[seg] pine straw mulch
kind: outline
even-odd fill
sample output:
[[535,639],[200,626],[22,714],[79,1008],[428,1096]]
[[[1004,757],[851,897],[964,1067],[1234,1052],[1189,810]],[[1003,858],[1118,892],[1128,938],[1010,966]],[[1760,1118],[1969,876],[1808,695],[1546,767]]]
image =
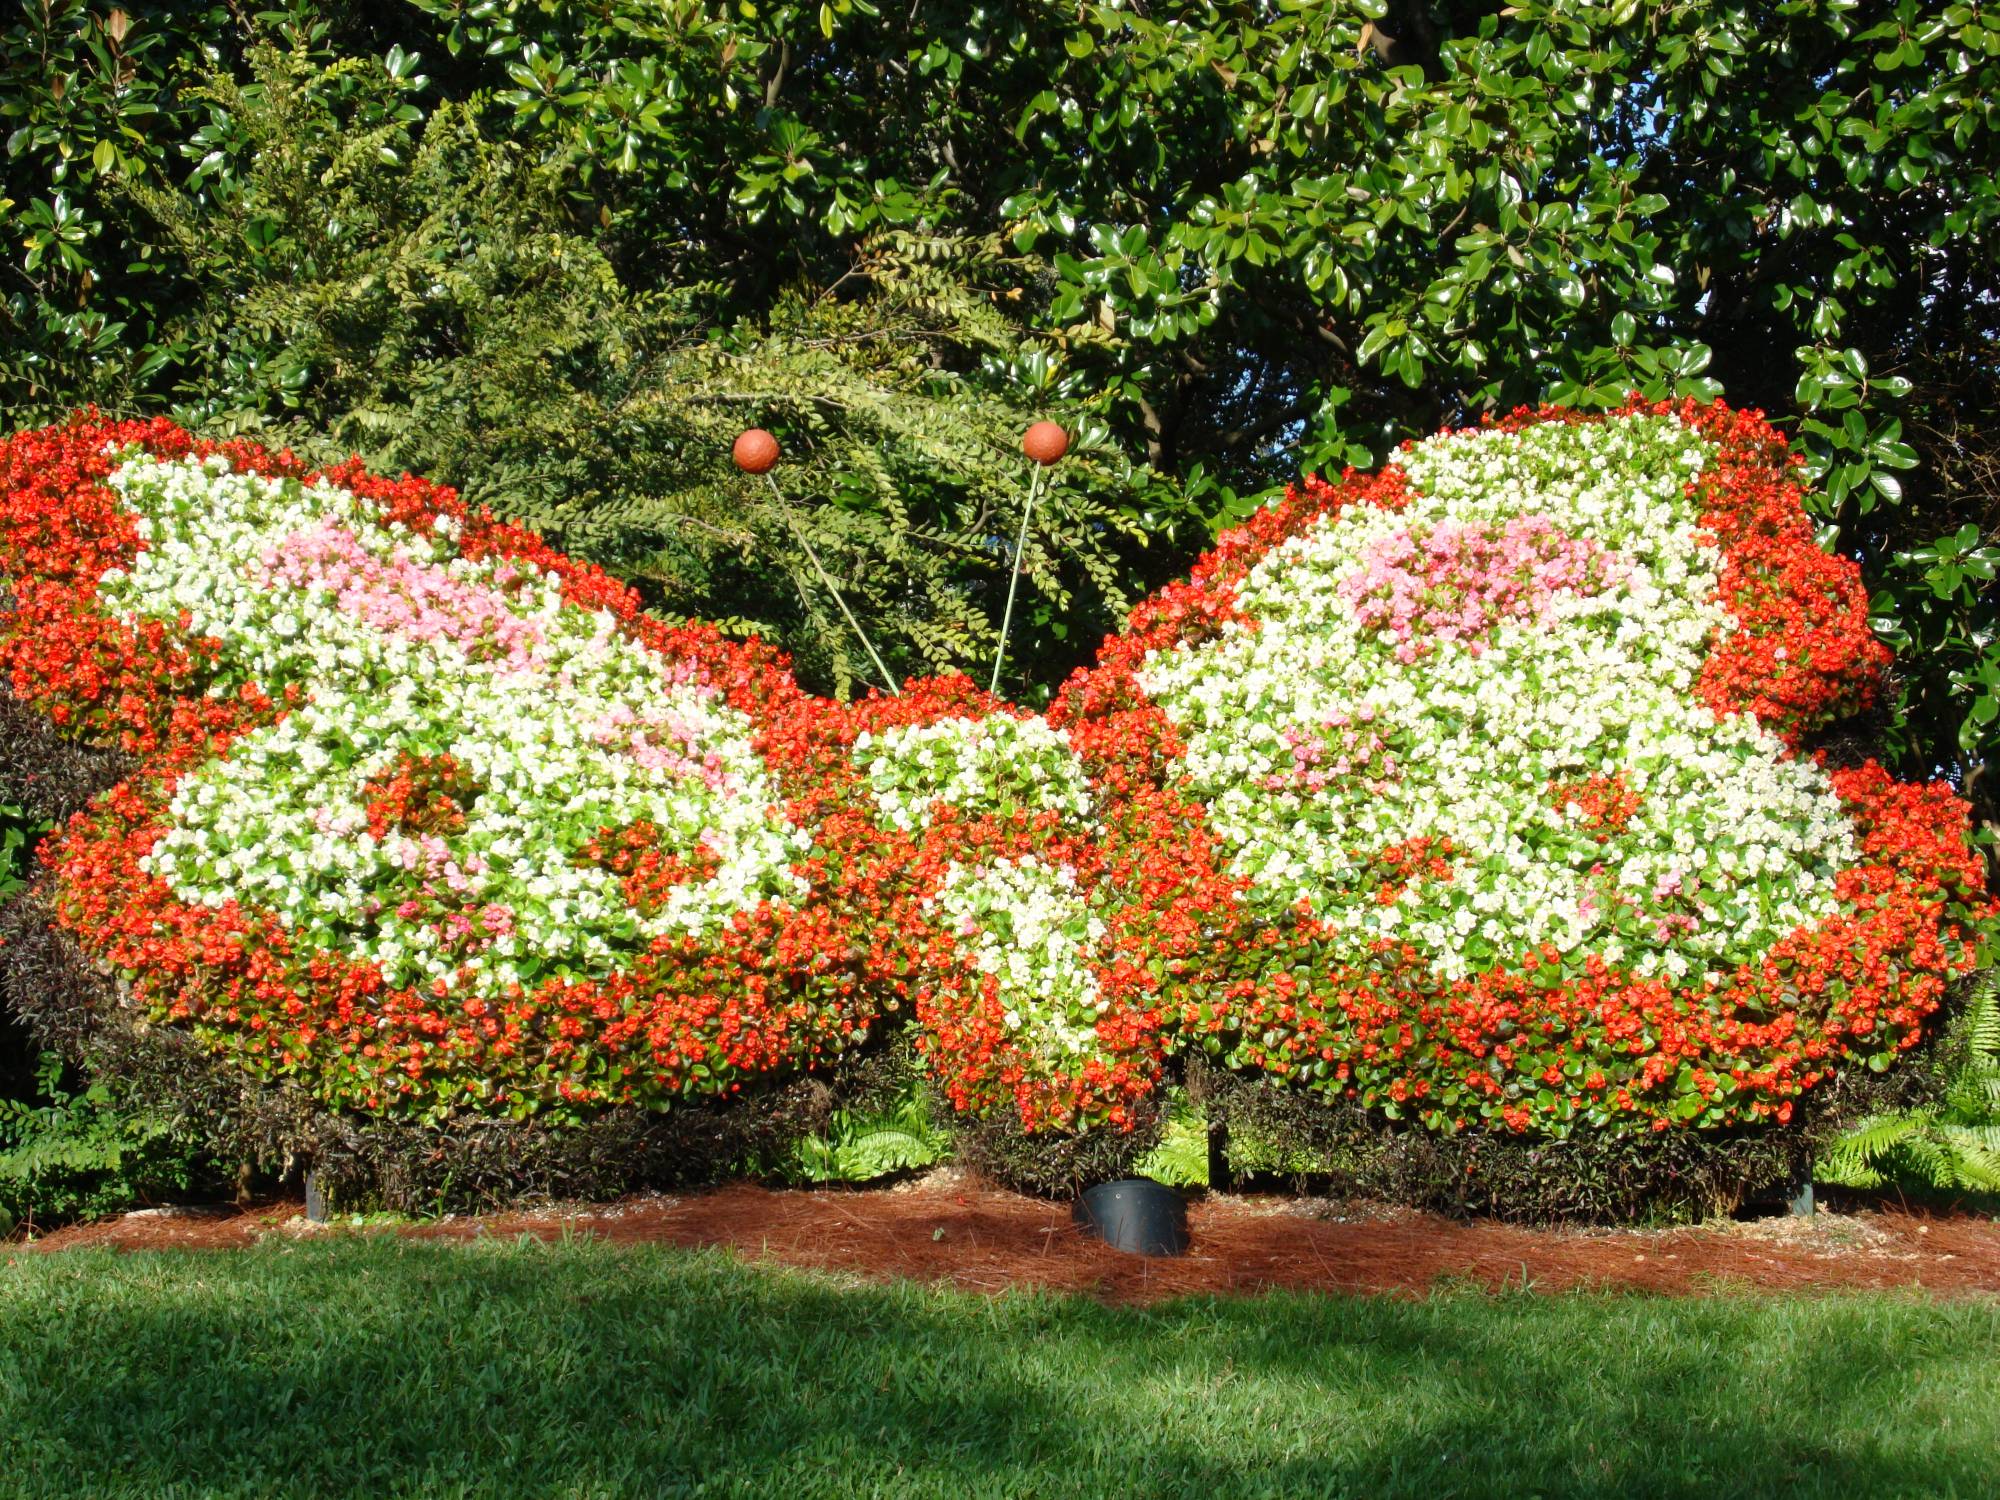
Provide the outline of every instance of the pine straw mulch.
[[1117,1303],[1274,1289],[1414,1295],[1441,1286],[1558,1291],[1590,1289],[1688,1295],[1733,1291],[1804,1293],[1901,1288],[1952,1296],[2000,1293],[2000,1221],[1968,1215],[1929,1214],[1898,1207],[1656,1230],[1535,1229],[1331,1200],[1215,1196],[1195,1198],[1189,1216],[1194,1246],[1182,1259],[1152,1259],[1115,1252],[1074,1229],[1067,1206],[1000,1191],[946,1169],[897,1187],[871,1190],[776,1191],[745,1183],[676,1196],[637,1197],[608,1205],[505,1212],[390,1225],[308,1224],[298,1202],[272,1202],[248,1209],[154,1209],[58,1231],[26,1247],[39,1252],[95,1247],[125,1250],[243,1248],[273,1237],[390,1232],[418,1240],[461,1241],[583,1235],[616,1244],[727,1248],[745,1258],[878,1280],[901,1279],[990,1293],[1023,1288],[1082,1293]]

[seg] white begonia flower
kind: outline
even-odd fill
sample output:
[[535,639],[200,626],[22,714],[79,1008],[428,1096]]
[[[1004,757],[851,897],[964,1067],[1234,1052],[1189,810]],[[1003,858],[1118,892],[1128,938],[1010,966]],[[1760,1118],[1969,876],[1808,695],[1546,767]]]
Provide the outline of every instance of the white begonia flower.
[[[455,524],[440,525],[436,541],[381,522],[372,506],[340,487],[230,473],[225,463],[133,458],[109,481],[150,538],[129,569],[104,575],[99,593],[113,611],[166,620],[193,609],[196,631],[222,636],[244,677],[274,687],[301,680],[311,695],[280,723],[255,732],[183,779],[169,805],[170,827],[145,862],[185,899],[211,906],[248,894],[310,946],[371,950],[395,985],[469,965],[473,990],[498,993],[516,978],[495,956],[523,951],[512,934],[448,961],[421,955],[445,942],[436,925],[452,912],[506,911],[552,972],[601,977],[658,935],[707,933],[764,900],[796,900],[805,888],[792,869],[808,842],[775,811],[782,800],[754,748],[749,721],[676,665],[616,631],[613,616],[565,604],[557,579],[534,567],[451,556]],[[490,661],[477,633],[430,629],[399,636],[346,609],[334,587],[271,587],[262,561],[290,537],[334,524],[391,578],[446,560],[440,573],[533,628],[536,647],[524,664]],[[378,840],[366,829],[366,785],[404,757],[445,751],[459,759],[481,790],[438,859],[400,832]],[[717,864],[716,877],[675,888],[658,913],[631,921],[622,949],[591,928],[627,911],[618,877],[575,856],[598,828],[653,821],[672,852],[704,847]],[[398,910],[417,897],[444,898],[412,920]],[[593,737],[586,726],[640,724]]]
[[1068,734],[1039,719],[1018,719],[1002,714],[978,720],[954,716],[926,725],[899,726],[878,736],[863,733],[852,747],[855,763],[868,779],[881,821],[908,832],[929,826],[938,802],[972,814],[999,812],[1011,803],[1031,812],[1050,810],[1087,825],[1093,824],[1094,810],[1086,771],[1070,747]]
[[927,904],[947,930],[965,935],[974,967],[997,977],[1010,1031],[1025,1031],[1038,1051],[1071,1058],[1096,1049],[1095,1022],[1108,1003],[1100,991],[1096,973],[1097,947],[1107,930],[1079,888],[1074,869],[1029,856],[996,859],[977,867],[951,865],[937,894]]
[[[1603,949],[1621,912],[1615,890],[1649,903],[1657,869],[1700,883],[1699,909],[1663,912],[1681,920],[1618,949],[1641,973],[1730,965],[1752,955],[1758,934],[1798,925],[1834,910],[1834,874],[1857,857],[1854,835],[1825,774],[1744,714],[1721,720],[1690,696],[1712,639],[1734,625],[1715,595],[1721,556],[1700,539],[1685,477],[1711,461],[1707,441],[1673,419],[1634,415],[1600,423],[1447,434],[1400,454],[1411,496],[1401,511],[1347,507],[1271,550],[1242,582],[1238,607],[1254,623],[1229,622],[1211,642],[1149,653],[1138,677],[1187,742],[1186,776],[1256,906],[1273,913],[1300,902],[1361,944],[1383,937],[1417,943],[1446,978],[1459,978],[1540,942]],[[1374,544],[1439,525],[1500,527],[1533,516],[1601,549],[1624,573],[1603,595],[1557,594],[1539,622],[1504,620],[1477,643],[1439,642],[1413,663],[1396,659],[1393,637],[1365,628],[1338,590]],[[1394,777],[1345,771],[1310,787],[1288,778],[1291,742],[1326,741],[1327,725],[1366,707],[1398,763]],[[1452,840],[1452,879],[1410,881],[1387,908],[1358,901],[1352,849],[1375,850],[1420,837]],[[1623,774],[1641,804],[1614,848],[1591,842],[1575,795],[1551,807],[1549,786]],[[1751,920],[1717,923],[1704,914],[1723,896],[1746,904]]]

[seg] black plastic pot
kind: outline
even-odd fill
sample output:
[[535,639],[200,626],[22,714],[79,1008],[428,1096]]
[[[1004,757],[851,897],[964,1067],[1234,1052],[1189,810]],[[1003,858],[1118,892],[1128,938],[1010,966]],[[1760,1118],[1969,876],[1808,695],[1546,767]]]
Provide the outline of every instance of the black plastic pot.
[[1177,1256],[1186,1253],[1189,1243],[1185,1201],[1180,1193],[1149,1179],[1128,1178],[1102,1184],[1084,1191],[1073,1204],[1072,1219],[1083,1232],[1098,1238],[1115,1249],[1146,1256]]

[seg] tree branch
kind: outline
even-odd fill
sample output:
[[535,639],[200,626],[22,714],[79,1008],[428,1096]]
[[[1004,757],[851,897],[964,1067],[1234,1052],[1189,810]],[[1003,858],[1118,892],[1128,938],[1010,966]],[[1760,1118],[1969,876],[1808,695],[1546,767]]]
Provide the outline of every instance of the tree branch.
[[790,58],[789,42],[780,38],[778,61],[776,71],[766,85],[764,93],[764,108],[769,109],[775,106],[785,80]]

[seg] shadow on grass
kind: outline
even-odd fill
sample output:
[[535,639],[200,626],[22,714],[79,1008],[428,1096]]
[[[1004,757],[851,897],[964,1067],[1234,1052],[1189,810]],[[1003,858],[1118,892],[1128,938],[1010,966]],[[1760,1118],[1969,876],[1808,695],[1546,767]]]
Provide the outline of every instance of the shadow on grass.
[[1041,1296],[983,1298],[747,1269],[719,1256],[570,1246],[437,1247],[387,1241],[274,1246],[241,1255],[23,1256],[0,1264],[0,1495],[560,1495],[1269,1496],[1989,1494],[2000,1437],[2000,1306],[1877,1296],[1814,1300],[1442,1295],[1422,1303],[1284,1296],[1127,1310]]

